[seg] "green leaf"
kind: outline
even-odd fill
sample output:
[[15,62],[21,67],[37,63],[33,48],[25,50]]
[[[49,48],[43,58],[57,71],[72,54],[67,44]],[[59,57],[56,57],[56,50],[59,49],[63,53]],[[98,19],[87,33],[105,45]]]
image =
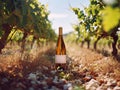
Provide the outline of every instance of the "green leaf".
[[73,90],[85,90],[85,88],[81,86],[76,86],[78,85],[74,86]]
[[102,22],[104,29],[106,32],[110,32],[113,28],[119,24],[120,16],[120,9],[118,8],[106,7],[104,11],[103,9],[103,14],[104,14],[103,18],[103,22]]
[[79,8],[72,8],[72,10],[76,13],[74,14],[78,14]]

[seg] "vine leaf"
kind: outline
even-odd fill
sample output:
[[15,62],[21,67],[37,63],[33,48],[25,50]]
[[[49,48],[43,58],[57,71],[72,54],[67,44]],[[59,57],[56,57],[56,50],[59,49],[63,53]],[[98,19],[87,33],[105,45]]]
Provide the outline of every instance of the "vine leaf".
[[120,16],[120,9],[119,8],[115,8],[115,9],[111,7],[105,7],[107,8],[103,10],[103,15],[104,13],[103,18],[103,22],[102,22],[104,29],[106,32],[110,32],[111,30],[112,29],[119,24]]

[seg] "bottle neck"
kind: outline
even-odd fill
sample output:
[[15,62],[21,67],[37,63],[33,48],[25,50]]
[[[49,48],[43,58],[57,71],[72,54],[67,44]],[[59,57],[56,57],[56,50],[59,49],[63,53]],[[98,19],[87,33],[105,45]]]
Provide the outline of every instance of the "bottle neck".
[[63,34],[62,30],[63,31],[61,26],[60,28],[59,26],[59,35],[62,35]]

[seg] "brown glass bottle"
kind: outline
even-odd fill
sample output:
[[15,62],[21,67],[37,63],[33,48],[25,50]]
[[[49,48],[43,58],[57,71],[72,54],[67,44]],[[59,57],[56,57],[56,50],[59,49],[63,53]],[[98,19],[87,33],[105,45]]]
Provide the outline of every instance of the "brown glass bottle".
[[56,47],[55,61],[55,67],[58,71],[62,71],[66,70],[66,49],[65,44],[63,38],[63,33],[62,35],[63,30],[62,27],[59,27],[59,34]]

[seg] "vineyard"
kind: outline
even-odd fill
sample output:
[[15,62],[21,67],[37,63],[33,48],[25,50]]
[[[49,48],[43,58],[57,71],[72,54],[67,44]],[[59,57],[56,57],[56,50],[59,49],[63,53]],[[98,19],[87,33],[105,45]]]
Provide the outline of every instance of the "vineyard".
[[84,11],[79,8],[70,6],[70,9],[72,13],[77,16],[78,20],[78,24],[73,24],[74,31],[64,35],[64,39],[66,47],[67,52],[67,64],[68,68],[67,71],[57,72],[55,69],[55,51],[57,38],[57,35],[52,27],[52,23],[48,17],[50,13],[47,9],[47,6],[37,1],[39,0],[0,0],[0,60],[0,90],[120,90],[120,30],[120,0],[111,0],[110,2],[106,0],[89,0],[90,3],[88,7],[84,7]]

